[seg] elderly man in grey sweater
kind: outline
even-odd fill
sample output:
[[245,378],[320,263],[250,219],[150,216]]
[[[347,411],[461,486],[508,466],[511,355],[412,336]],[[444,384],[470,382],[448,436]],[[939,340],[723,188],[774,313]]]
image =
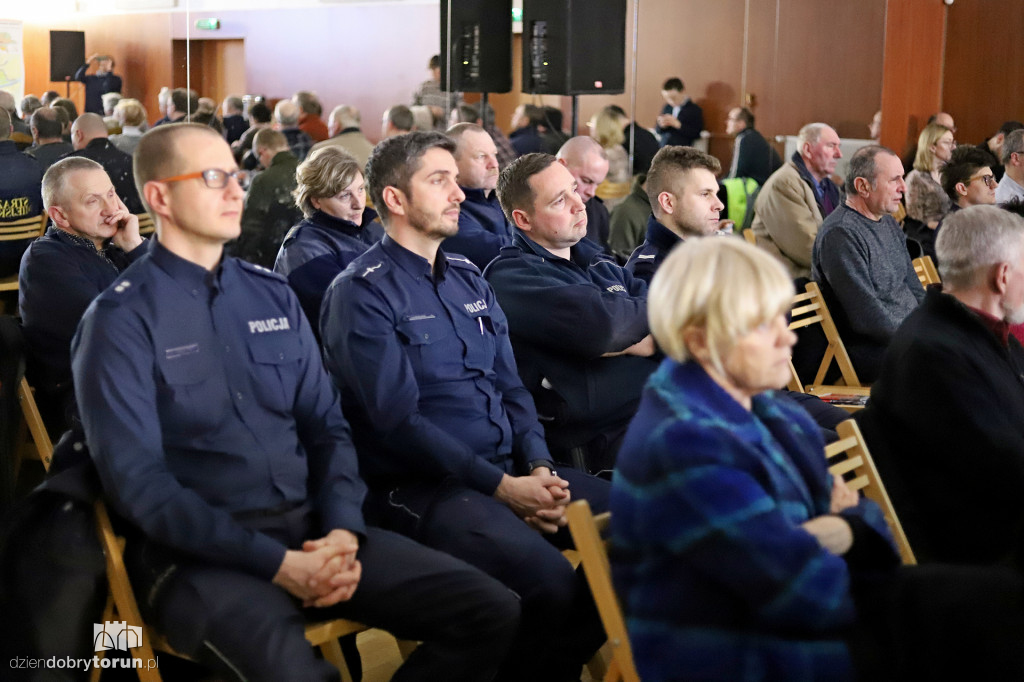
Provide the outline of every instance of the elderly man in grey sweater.
[[903,232],[891,214],[895,211],[906,188],[901,160],[894,152],[881,146],[872,145],[859,149],[851,159],[846,182],[847,200],[824,221],[816,237],[812,252],[812,278],[821,285],[842,338],[861,381],[870,383],[877,377],[888,342],[903,320],[924,299],[924,292],[909,257]]

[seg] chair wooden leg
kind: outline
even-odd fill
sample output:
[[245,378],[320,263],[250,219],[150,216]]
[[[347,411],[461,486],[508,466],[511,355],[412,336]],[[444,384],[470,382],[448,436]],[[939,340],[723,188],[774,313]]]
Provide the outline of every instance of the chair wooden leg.
[[605,642],[600,649],[597,650],[586,666],[592,678],[595,682],[606,678],[612,658],[609,642]]

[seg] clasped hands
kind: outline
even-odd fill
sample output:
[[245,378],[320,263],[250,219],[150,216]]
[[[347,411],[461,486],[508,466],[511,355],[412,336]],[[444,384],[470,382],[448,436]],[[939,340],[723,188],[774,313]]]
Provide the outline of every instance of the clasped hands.
[[569,483],[553,473],[546,467],[537,467],[527,476],[516,476],[504,475],[494,495],[534,529],[547,533],[555,533],[561,527],[566,525],[565,508],[570,500]]
[[272,581],[302,601],[304,607],[327,607],[350,599],[354,593],[361,577],[361,565],[356,556],[359,547],[357,537],[348,530],[335,529],[323,538],[305,541],[301,550],[287,550],[284,559]]

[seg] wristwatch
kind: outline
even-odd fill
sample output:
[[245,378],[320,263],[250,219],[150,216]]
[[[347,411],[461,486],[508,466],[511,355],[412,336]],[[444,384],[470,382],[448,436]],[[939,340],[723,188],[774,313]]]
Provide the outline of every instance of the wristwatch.
[[552,460],[537,459],[535,460],[531,460],[528,464],[528,470],[531,474],[534,469],[541,467],[549,468],[551,475],[557,475]]

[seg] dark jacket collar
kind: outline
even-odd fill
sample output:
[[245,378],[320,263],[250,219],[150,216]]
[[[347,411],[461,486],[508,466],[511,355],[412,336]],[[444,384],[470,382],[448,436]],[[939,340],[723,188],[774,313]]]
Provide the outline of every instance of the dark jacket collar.
[[513,244],[525,253],[529,253],[554,262],[571,262],[585,271],[599,255],[604,255],[601,247],[588,239],[584,238],[571,247],[568,261],[552,253],[525,235],[521,230],[513,229]]
[[390,235],[385,234],[380,243],[382,250],[400,267],[414,277],[424,276],[432,280],[436,277],[443,280],[449,266],[447,258],[443,251],[439,248],[436,255],[433,271],[428,260],[425,258],[409,250],[390,237]]
[[363,212],[361,223],[357,225],[353,222],[330,215],[319,209],[309,216],[308,220],[317,226],[340,231],[349,234],[355,234],[359,232],[377,218],[377,214],[372,208],[365,208]]
[[225,259],[222,254],[221,260],[212,272],[197,264],[187,260],[175,254],[166,248],[158,240],[150,247],[150,256],[156,265],[195,297],[206,291],[214,293],[220,290],[220,280],[225,267]]
[[648,218],[646,240],[660,251],[667,251],[683,240],[680,236],[669,229],[662,224],[651,214]]

